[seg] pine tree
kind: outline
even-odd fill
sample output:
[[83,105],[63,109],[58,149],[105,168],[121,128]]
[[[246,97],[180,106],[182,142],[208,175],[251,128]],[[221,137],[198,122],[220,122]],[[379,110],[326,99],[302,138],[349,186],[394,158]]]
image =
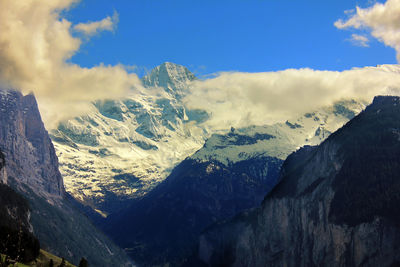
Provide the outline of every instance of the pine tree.
[[60,267],[65,267],[66,265],[65,260],[63,257],[62,260],[59,266]]
[[83,256],[82,259],[81,259],[78,267],[88,267],[89,265],[88,266],[88,262]]

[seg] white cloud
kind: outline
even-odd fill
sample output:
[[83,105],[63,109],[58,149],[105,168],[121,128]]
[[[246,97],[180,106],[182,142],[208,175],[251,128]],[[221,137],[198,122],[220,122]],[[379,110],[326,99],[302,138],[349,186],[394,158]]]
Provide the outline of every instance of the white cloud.
[[369,39],[364,35],[356,34],[352,34],[350,41],[355,45],[358,46],[365,47],[369,47]]
[[335,26],[340,29],[347,29],[352,28],[360,30],[371,30],[371,35],[386,45],[395,49],[397,53],[397,59],[400,63],[400,0],[389,0],[384,3],[376,3],[372,6],[368,8],[364,8],[356,7],[356,12],[347,19],[345,20],[339,20],[334,23]]
[[[71,22],[62,17],[61,12],[71,7],[78,0],[26,0],[22,1],[10,0],[0,0],[0,81],[2,85],[20,89],[25,92],[33,91],[37,97],[46,125],[50,127],[60,120],[84,113],[88,107],[87,103],[95,99],[124,97],[126,92],[135,88],[140,90],[141,84],[137,75],[128,73],[123,65],[109,66],[101,64],[92,68],[83,68],[67,61],[79,50],[82,40],[70,34],[75,29]],[[216,78],[203,81],[197,81],[192,84],[191,93],[186,99],[188,105],[192,108],[199,108],[207,110],[212,113],[212,118],[208,123],[210,127],[219,128],[276,122],[346,97],[362,97],[369,100],[375,95],[384,92],[389,88],[400,88],[400,74],[380,68],[367,68],[341,72],[315,71],[310,69],[290,70],[265,73],[222,73]],[[368,27],[372,29],[372,34],[400,51],[398,30],[400,23],[398,6],[399,1],[389,0],[385,5],[377,4],[369,9],[357,9],[356,13],[346,21],[339,21],[334,24],[340,28],[356,27],[354,28]],[[89,35],[100,30],[108,30],[114,27],[117,19],[109,17],[99,22],[80,24],[83,32]]]
[[207,110],[212,116],[206,125],[213,129],[227,129],[231,126],[238,127],[268,124],[283,121],[330,104],[338,100],[351,98],[369,101],[376,95],[386,93],[390,90],[390,94],[396,92],[393,88],[400,88],[400,66],[386,66],[385,67],[356,69],[341,72],[327,71],[318,71],[310,69],[290,69],[277,72],[255,73],[221,73],[217,78],[201,81],[197,81],[192,84],[191,93],[185,100],[189,108]]
[[[72,36],[71,32],[73,27],[71,22],[62,17],[61,12],[71,7],[78,0],[25,0],[21,1],[9,0],[0,0],[0,82],[2,86],[15,88],[26,92],[33,91],[39,102],[43,118],[48,127],[54,126],[58,120],[81,114],[86,110],[88,101],[100,98],[117,98],[123,96],[126,92],[134,87],[140,87],[140,81],[136,75],[127,73],[123,66],[108,66],[100,64],[92,68],[83,68],[67,61],[79,50],[82,41],[78,38]],[[106,29],[115,23],[115,18],[106,18],[102,24],[86,27],[89,34],[91,29]]]
[[93,22],[84,23],[80,23],[74,26],[75,30],[84,34],[88,36],[92,36],[97,34],[101,31],[113,31],[115,28],[119,20],[119,16],[117,12],[115,11],[112,17],[109,16],[99,21]]

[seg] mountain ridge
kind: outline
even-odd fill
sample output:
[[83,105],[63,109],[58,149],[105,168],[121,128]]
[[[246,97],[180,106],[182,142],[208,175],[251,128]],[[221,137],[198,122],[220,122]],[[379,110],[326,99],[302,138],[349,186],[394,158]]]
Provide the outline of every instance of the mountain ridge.
[[400,228],[398,224],[398,205],[400,201],[395,192],[400,183],[398,178],[400,145],[397,131],[400,127],[400,97],[375,97],[373,103],[357,116],[329,137],[317,147],[305,147],[290,155],[282,166],[280,182],[265,198],[261,206],[249,212],[244,213],[230,221],[226,221],[208,229],[200,238],[198,258],[209,266],[225,265],[230,266],[361,266],[391,266],[399,263],[399,247]]

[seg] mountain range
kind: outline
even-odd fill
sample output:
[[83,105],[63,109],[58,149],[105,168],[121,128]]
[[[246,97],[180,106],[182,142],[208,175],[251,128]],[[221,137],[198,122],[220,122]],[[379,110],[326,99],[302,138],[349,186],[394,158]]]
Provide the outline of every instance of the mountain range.
[[[186,261],[192,252],[202,231],[207,227],[221,220],[226,220],[245,210],[257,206],[277,182],[281,165],[288,155],[303,145],[317,145],[365,108],[365,101],[343,100],[317,110],[298,115],[297,119],[289,119],[285,122],[268,125],[229,129],[214,133],[205,125],[210,115],[204,110],[191,110],[186,108],[183,99],[189,91],[190,83],[197,78],[185,67],[171,63],[163,63],[142,79],[143,83],[149,91],[157,90],[158,94],[136,94],[117,101],[105,100],[92,103],[92,112],[84,116],[60,123],[57,129],[50,131],[61,163],[60,168],[66,181],[67,191],[81,202],[81,208],[122,247],[141,265],[148,266],[164,264],[181,265]],[[101,220],[91,209],[107,218]]]
[[168,62],[157,67],[141,79],[146,90],[132,92],[129,96],[119,100],[105,100],[93,102],[91,112],[83,116],[61,122],[56,129],[51,129],[50,134],[60,161],[60,170],[64,178],[66,190],[83,204],[105,217],[125,205],[127,201],[142,197],[171,174],[174,167],[188,157],[203,160],[216,160],[224,165],[262,155],[278,158],[282,160],[299,147],[306,144],[318,144],[333,132],[361,111],[365,106],[365,102],[353,100],[344,100],[318,110],[314,110],[282,123],[236,129],[229,135],[232,129],[214,132],[206,126],[206,122],[212,114],[204,110],[191,110],[184,105],[184,97],[189,93],[190,83],[197,79],[186,67]]

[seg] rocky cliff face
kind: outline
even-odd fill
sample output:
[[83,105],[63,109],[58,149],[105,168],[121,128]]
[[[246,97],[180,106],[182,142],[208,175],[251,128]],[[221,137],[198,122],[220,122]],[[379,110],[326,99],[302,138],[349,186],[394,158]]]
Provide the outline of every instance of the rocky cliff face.
[[34,189],[40,195],[50,198],[62,198],[65,192],[61,175],[58,169],[58,160],[56,156],[54,148],[41,120],[36,101],[33,95],[28,95],[24,96],[20,93],[16,91],[1,91],[0,96],[0,145],[4,153],[7,160],[7,166],[8,176],[14,177],[18,182],[23,183]]
[[281,173],[281,181],[265,199],[260,207],[242,214],[230,221],[220,223],[207,230],[200,238],[198,254],[200,261],[211,266],[376,266],[397,266],[400,262],[400,226],[399,199],[400,180],[398,174],[400,170],[400,97],[376,97],[372,105],[317,147],[306,147],[289,156],[283,165]]
[[[93,266],[128,266],[132,265],[125,253],[94,227],[88,219],[74,208],[64,190],[62,177],[58,169],[58,161],[52,144],[48,134],[43,125],[34,96],[30,95],[23,96],[20,92],[0,89],[0,150],[4,152],[3,156],[0,152],[0,166],[1,180],[6,183],[20,194],[17,194],[6,185],[1,185],[0,213],[9,214],[14,221],[23,222],[24,229],[28,229],[33,232],[40,241],[41,247],[74,263],[78,263],[81,257],[86,257]],[[6,217],[0,215],[0,223],[5,223]],[[12,221],[5,226],[13,225],[18,228],[18,224]],[[16,199],[10,205],[10,196]],[[3,172],[7,168],[7,173]]]

